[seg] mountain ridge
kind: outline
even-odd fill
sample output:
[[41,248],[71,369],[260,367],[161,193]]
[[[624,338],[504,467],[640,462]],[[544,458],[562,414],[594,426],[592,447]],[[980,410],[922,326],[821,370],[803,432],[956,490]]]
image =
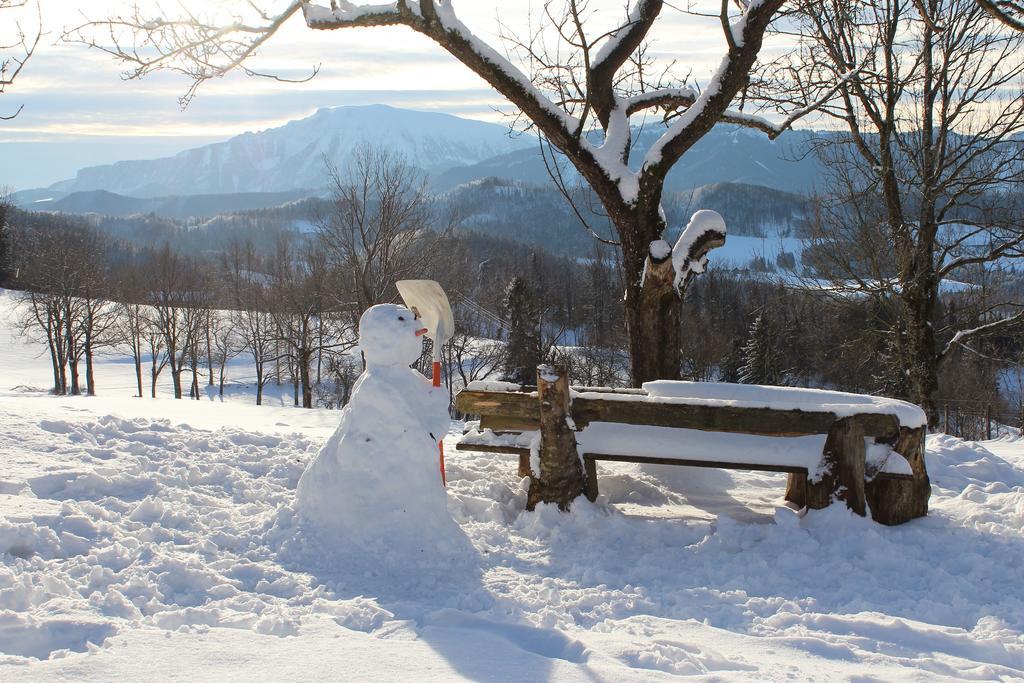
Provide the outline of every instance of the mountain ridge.
[[[384,105],[322,108],[311,115],[273,128],[240,134],[224,141],[189,149],[172,156],[147,160],[132,160],[80,169],[74,178],[55,183],[44,190],[28,190],[18,193],[22,200],[62,197],[75,192],[103,190],[130,197],[149,199],[168,196],[298,191],[321,192],[326,184],[325,158],[344,169],[354,150],[364,144],[377,145],[402,155],[408,163],[422,171],[435,191],[443,192],[464,183],[491,177],[542,184],[549,181],[536,141],[509,136],[506,126],[446,114],[400,109]],[[721,124],[697,143],[668,175],[666,191],[679,191],[719,182],[735,182],[762,185],[786,192],[810,191],[823,173],[820,162],[802,153],[813,132],[792,130],[775,142],[754,131]],[[639,155],[661,132],[654,126],[638,129],[633,165],[639,164]]]

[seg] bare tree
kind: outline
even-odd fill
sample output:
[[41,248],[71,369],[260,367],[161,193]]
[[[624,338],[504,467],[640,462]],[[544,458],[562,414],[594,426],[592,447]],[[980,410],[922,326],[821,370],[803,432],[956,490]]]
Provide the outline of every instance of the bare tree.
[[397,294],[394,281],[422,276],[431,261],[438,257],[453,221],[450,217],[442,229],[435,229],[436,216],[423,178],[399,156],[381,148],[362,146],[353,153],[351,167],[342,171],[327,163],[332,193],[331,210],[316,221],[318,245],[326,256],[335,300],[334,307],[349,313],[353,330],[362,311],[373,305],[393,300]]
[[153,311],[153,324],[162,337],[162,349],[171,372],[175,399],[183,398],[182,373],[188,368],[191,360],[193,366],[198,362],[196,348],[202,333],[205,310],[205,297],[195,264],[165,245],[154,257],[148,269],[151,274],[148,296],[148,301]]
[[[622,247],[626,292],[625,301],[633,383],[679,376],[680,296],[691,276],[702,271],[707,252],[724,241],[721,231],[702,232],[699,239],[685,239],[686,253],[673,260],[661,239],[667,228],[662,203],[666,175],[685,153],[722,120],[761,130],[773,138],[813,108],[814,102],[801,102],[776,123],[742,110],[752,106],[751,80],[766,31],[786,0],[722,3],[720,12],[705,17],[691,12],[690,19],[719,27],[724,45],[721,63],[703,86],[666,75],[672,65],[654,65],[644,44],[666,5],[662,0],[635,0],[624,20],[594,29],[600,19],[580,0],[544,3],[545,23],[551,27],[559,48],[543,50],[531,39],[513,42],[525,67],[516,66],[461,22],[450,0],[403,0],[370,6],[332,0],[328,8],[303,0],[283,3],[277,10],[239,1],[226,12],[192,10],[179,17],[154,17],[141,11],[85,23],[66,32],[65,39],[105,50],[127,65],[127,78],[138,78],[161,69],[177,70],[193,80],[182,101],[187,103],[201,83],[239,68],[260,76],[244,66],[248,58],[268,43],[287,20],[301,12],[309,29],[330,30],[360,27],[404,26],[429,38],[498,91],[517,109],[525,122],[564,157],[593,190]],[[633,168],[628,162],[635,132],[630,123],[631,116],[662,110],[666,124],[661,135]]]
[[[39,3],[28,0],[0,0],[0,94],[4,93],[7,87],[12,85],[36,50],[42,35]],[[35,7],[36,20],[33,28],[25,29],[24,16],[31,7]],[[23,104],[12,114],[0,115],[0,120],[11,120],[23,110]],[[18,13],[13,21],[2,17],[13,13]]]
[[354,338],[337,328],[326,331],[337,318],[333,315],[331,305],[334,296],[331,290],[327,257],[317,245],[295,244],[295,238],[282,237],[277,246],[270,269],[272,303],[270,310],[273,315],[280,343],[288,360],[295,392],[295,404],[307,408],[313,408],[313,385],[311,370],[312,362],[323,351],[339,352],[354,345]]
[[935,413],[932,397],[938,386],[938,368],[955,347],[1024,321],[1011,300],[1001,299],[975,309],[972,317],[942,321],[939,315],[942,281],[952,278],[973,279],[972,270],[997,268],[1001,262],[1024,255],[1019,194],[1024,185],[1024,148],[1019,139],[1024,130],[1024,34],[1005,30],[972,0],[882,0],[878,1],[816,0],[804,4],[803,26],[810,38],[801,62],[793,67],[793,77],[805,83],[844,75],[837,96],[821,110],[843,124],[845,132],[820,138],[817,149],[830,171],[832,190],[820,204],[815,241],[818,273],[831,281],[833,291],[855,290],[893,301],[897,310],[890,334],[897,375],[906,379],[908,397]]
[[209,315],[209,322],[207,340],[209,347],[209,371],[212,379],[214,372],[214,363],[216,367],[218,394],[223,399],[225,383],[225,374],[227,363],[242,350],[242,342],[235,326],[237,318],[234,313],[217,310],[210,310]]

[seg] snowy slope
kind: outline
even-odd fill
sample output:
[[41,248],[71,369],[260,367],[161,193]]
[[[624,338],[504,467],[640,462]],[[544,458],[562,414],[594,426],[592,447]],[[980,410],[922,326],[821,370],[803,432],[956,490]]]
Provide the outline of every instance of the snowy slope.
[[318,189],[325,185],[324,156],[343,169],[352,152],[359,144],[370,143],[401,153],[410,164],[426,171],[440,171],[458,165],[467,165],[529,145],[529,141],[510,139],[505,126],[466,119],[445,114],[404,110],[382,105],[323,108],[310,116],[273,129],[239,135],[226,141],[187,150],[172,157],[141,161],[127,161],[81,169],[73,179],[53,184],[50,189],[60,192],[103,190],[137,197],[238,192],[275,192],[304,189]]
[[[966,443],[940,435],[930,437],[928,460],[933,482],[932,514],[902,527],[884,528],[835,508],[801,518],[780,505],[784,479],[777,475],[615,465],[601,476],[603,499],[565,516],[552,509],[524,513],[525,487],[509,457],[454,451],[448,438],[449,510],[473,544],[478,572],[355,573],[325,560],[329,549],[296,545],[291,507],[298,476],[337,423],[338,412],[246,405],[241,394],[228,403],[130,399],[130,366],[113,356],[100,366],[101,398],[56,398],[15,385],[45,385],[48,369],[28,348],[11,342],[8,323],[0,322],[0,675],[4,680],[103,679],[596,680],[663,680],[680,674],[715,680],[1018,679],[1024,675],[1024,441]],[[5,321],[11,299],[1,296],[0,321]]]

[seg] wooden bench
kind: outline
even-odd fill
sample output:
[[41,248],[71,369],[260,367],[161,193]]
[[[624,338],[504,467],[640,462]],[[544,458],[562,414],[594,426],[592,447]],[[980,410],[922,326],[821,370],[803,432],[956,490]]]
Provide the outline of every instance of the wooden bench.
[[[569,414],[585,472],[585,495],[592,501],[598,496],[597,461],[605,461],[779,472],[789,474],[785,499],[802,508],[821,509],[838,498],[862,516],[869,510],[874,520],[886,524],[898,524],[926,514],[930,485],[924,463],[924,425],[902,425],[894,413],[811,410],[803,403],[798,410],[725,404],[721,401],[655,396],[643,389],[573,388],[569,397]],[[529,461],[539,456],[545,401],[540,401],[536,387],[487,382],[472,384],[456,396],[456,406],[464,413],[480,416],[479,425],[467,430],[456,449],[519,455],[519,475],[536,476]]]

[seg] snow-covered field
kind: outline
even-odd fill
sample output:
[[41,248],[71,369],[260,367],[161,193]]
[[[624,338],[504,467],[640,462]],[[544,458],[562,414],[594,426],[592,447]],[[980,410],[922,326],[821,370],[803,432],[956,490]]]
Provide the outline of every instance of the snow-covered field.
[[775,475],[676,468],[610,467],[600,480],[604,497],[596,506],[580,502],[571,514],[522,512],[526,489],[509,457],[455,451],[448,438],[449,510],[474,546],[470,568],[401,571],[332,563],[330,549],[312,546],[293,533],[293,498],[298,477],[338,422],[338,412],[252,405],[246,389],[237,386],[227,402],[132,399],[131,364],[111,357],[98,366],[101,397],[55,398],[30,388],[48,385],[48,362],[10,335],[8,294],[0,299],[0,594],[0,678],[202,679],[493,680],[655,680],[681,675],[717,680],[1021,679],[1024,669],[1024,441],[968,443],[937,434],[927,441],[933,493],[930,517],[895,528],[881,527],[836,507],[801,518],[780,504],[785,480]]

